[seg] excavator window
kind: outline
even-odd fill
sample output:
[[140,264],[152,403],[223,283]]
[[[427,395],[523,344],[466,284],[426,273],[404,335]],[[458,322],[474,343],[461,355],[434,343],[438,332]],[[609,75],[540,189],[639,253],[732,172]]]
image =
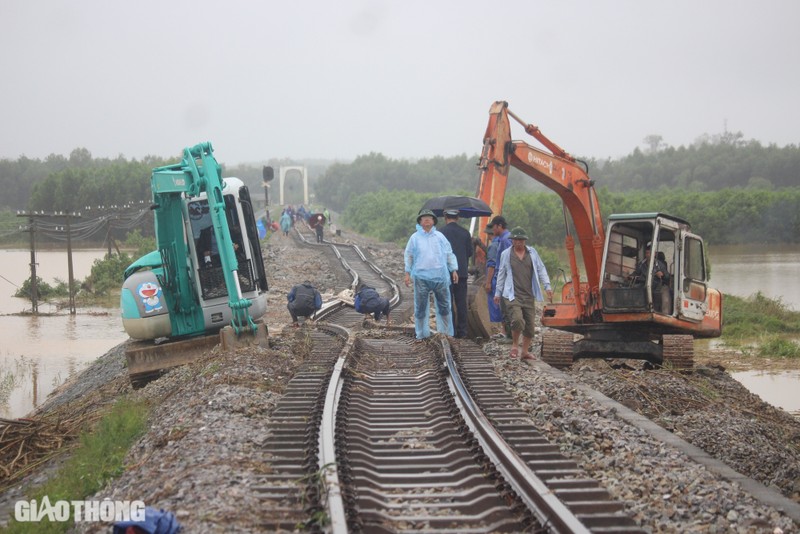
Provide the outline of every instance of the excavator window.
[[[226,288],[220,255],[207,200],[202,199],[195,201],[189,202],[187,206],[190,217],[190,222],[197,260],[199,278],[204,300],[225,297],[228,293]],[[236,200],[233,195],[224,195],[225,213],[238,266],[238,273],[240,286],[243,292],[254,290],[256,278],[245,248],[245,237],[237,215]]]
[[213,235],[213,227],[207,199],[190,202],[187,207],[189,212],[192,235],[194,241],[198,264],[202,267],[206,264],[210,269],[213,258],[218,255],[216,240]]
[[706,275],[704,254],[702,241],[694,238],[687,238],[685,241],[683,290],[687,297],[693,300],[704,301],[706,290]]
[[705,281],[706,277],[704,260],[702,242],[697,239],[686,239],[686,247],[684,271],[687,278],[689,278],[700,281]]
[[[220,261],[218,247],[209,210],[208,201],[204,199],[190,202],[187,207],[189,212],[193,238],[199,266],[208,268],[220,266]],[[236,254],[238,259],[244,259],[244,243],[240,226],[236,213],[236,202],[232,195],[225,195],[224,198],[226,207],[225,211],[228,225]]]
[[636,238],[619,232],[612,232],[609,234],[608,247],[605,269],[605,281],[604,286],[614,286],[624,283],[626,277],[635,267],[637,260],[638,247]]

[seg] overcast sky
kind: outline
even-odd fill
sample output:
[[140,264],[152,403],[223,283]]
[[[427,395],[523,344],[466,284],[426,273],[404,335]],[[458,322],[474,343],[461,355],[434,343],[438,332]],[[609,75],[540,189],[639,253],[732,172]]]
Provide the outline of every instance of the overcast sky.
[[[742,131],[744,138],[781,146],[800,143],[800,0],[553,1],[413,0],[258,1],[156,0],[0,0],[0,158],[67,156],[74,148],[87,148],[94,157],[174,156],[197,142],[212,141],[218,160],[228,164],[259,162],[273,157],[347,159],[377,151],[395,159],[479,154],[491,102],[505,99],[517,116],[536,125],[565,150],[581,157],[618,158],[630,153],[647,135],[660,135],[669,146],[689,145],[700,135]],[[528,137],[517,127],[514,138]]]

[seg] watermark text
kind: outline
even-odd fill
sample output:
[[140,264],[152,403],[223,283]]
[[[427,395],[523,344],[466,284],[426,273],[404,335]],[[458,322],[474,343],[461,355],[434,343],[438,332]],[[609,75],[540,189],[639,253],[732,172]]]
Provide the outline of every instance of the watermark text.
[[50,522],[65,522],[71,520],[75,522],[106,522],[129,521],[145,521],[145,504],[141,501],[83,500],[77,501],[58,500],[51,502],[48,496],[44,496],[41,500],[19,501],[15,502],[15,519],[19,522],[40,522],[46,520]]

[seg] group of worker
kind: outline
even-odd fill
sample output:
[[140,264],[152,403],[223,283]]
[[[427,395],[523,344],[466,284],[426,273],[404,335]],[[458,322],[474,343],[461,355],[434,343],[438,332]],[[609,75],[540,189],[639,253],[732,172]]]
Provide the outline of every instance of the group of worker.
[[[294,286],[287,296],[287,307],[292,318],[292,327],[300,327],[299,318],[314,318],[322,306],[321,293],[308,281],[303,282],[305,283]],[[355,292],[354,307],[357,312],[373,316],[376,323],[385,317],[387,327],[390,323],[390,303],[389,299],[380,295],[374,287],[361,283]],[[326,208],[322,214],[311,214],[307,221],[315,230],[318,244],[323,242],[323,227],[326,221],[330,221],[330,213]]]
[[[299,318],[313,318],[322,306],[321,294],[308,280],[301,284],[294,286],[287,296],[287,307],[292,318],[292,327],[299,327]],[[365,284],[360,284],[354,299],[354,307],[357,312],[373,316],[376,322],[380,321],[383,316],[386,320],[386,325],[390,326],[390,303],[389,299],[380,295],[375,288]]]
[[[467,337],[467,267],[474,245],[469,232],[458,224],[460,213],[456,210],[444,210],[446,223],[440,232],[436,230],[437,216],[431,211],[422,209],[417,218],[417,230],[408,241],[405,251],[405,282],[407,286],[414,284],[415,320],[415,332],[418,340],[431,336],[428,317],[430,295],[433,294],[435,305],[436,331],[457,337]],[[509,357],[533,359],[532,346],[536,317],[536,301],[543,300],[543,289],[552,303],[552,289],[547,271],[539,255],[533,247],[526,244],[528,237],[524,229],[518,227],[509,232],[505,218],[496,215],[485,230],[494,236],[487,252],[486,290],[488,294],[490,318],[491,322],[507,322],[512,346]]]
[[296,210],[289,204],[287,207],[283,209],[279,220],[279,227],[284,236],[288,236],[291,229],[295,222],[302,219],[306,222],[314,229],[317,243],[322,243],[324,239],[324,227],[326,223],[331,224],[331,216],[329,211],[326,207],[322,213],[313,213],[308,210],[301,204]]
[[[418,213],[416,229],[407,242],[404,253],[405,286],[410,287],[413,282],[415,338],[422,340],[431,336],[430,319],[430,296],[434,297],[436,332],[459,338],[467,338],[467,290],[468,264],[475,245],[469,232],[459,224],[460,215],[458,210],[444,210],[445,224],[439,232],[436,227],[439,218],[431,211],[423,209]],[[496,215],[485,230],[493,238],[486,252],[486,284],[490,321],[507,325],[511,348],[509,356],[513,358],[535,359],[532,348],[536,318],[536,301],[542,301],[544,292],[552,303],[553,294],[547,270],[537,251],[527,244],[528,236],[520,226],[508,232],[506,218]],[[322,307],[319,292],[307,282],[292,289],[288,297],[288,306],[294,326],[298,326],[298,316],[310,316]],[[356,291],[354,306],[359,313],[372,314],[377,322],[385,315],[388,326],[390,308],[389,301],[370,286],[363,285]]]

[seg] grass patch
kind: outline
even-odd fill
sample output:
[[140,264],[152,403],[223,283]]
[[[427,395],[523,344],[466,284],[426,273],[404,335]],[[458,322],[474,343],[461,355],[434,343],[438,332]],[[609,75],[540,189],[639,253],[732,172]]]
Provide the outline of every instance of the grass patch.
[[791,340],[787,340],[774,336],[769,336],[758,345],[758,352],[759,356],[785,358],[800,358],[800,344]]
[[725,295],[723,303],[724,322],[722,336],[726,344],[741,351],[744,355],[761,357],[784,358],[800,358],[800,344],[786,337],[800,335],[800,313],[789,309],[780,299],[771,299],[758,292],[747,298]]
[[6,406],[14,389],[17,385],[19,381],[19,377],[11,371],[7,371],[1,368],[0,369],[0,406]]
[[[81,435],[79,444],[70,457],[60,469],[56,475],[28,495],[29,500],[36,499],[39,503],[45,495],[52,504],[59,500],[82,500],[102,489],[108,481],[120,475],[125,470],[123,462],[129,448],[138,437],[145,431],[149,409],[145,402],[132,402],[126,399],[120,399],[98,423],[95,428]],[[73,526],[72,520],[63,522],[16,522],[13,518],[5,532],[12,533],[63,533]]]
[[800,312],[791,311],[780,299],[771,299],[759,292],[747,298],[725,295],[723,302],[724,323],[722,337],[727,340],[739,340],[759,338],[765,335],[780,334],[800,334]]

